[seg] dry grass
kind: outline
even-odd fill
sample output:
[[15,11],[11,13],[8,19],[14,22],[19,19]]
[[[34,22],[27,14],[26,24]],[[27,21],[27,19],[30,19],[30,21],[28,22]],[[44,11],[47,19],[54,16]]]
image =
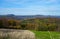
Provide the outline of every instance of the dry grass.
[[0,39],[35,39],[35,37],[34,33],[28,30],[19,30],[7,29],[0,29]]

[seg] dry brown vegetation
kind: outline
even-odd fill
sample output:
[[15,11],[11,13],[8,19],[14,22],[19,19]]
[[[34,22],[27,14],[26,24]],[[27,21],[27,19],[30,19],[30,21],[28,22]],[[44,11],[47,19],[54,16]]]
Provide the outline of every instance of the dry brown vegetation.
[[28,30],[21,30],[9,29],[0,29],[0,39],[35,39],[35,34],[32,32]]

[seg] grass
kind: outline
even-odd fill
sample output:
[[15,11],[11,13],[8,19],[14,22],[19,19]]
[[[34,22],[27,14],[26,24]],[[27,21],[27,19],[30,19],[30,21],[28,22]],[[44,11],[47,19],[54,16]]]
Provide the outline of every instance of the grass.
[[35,33],[36,37],[36,39],[60,39],[60,32],[54,32],[50,31],[52,32],[46,31],[32,31]]

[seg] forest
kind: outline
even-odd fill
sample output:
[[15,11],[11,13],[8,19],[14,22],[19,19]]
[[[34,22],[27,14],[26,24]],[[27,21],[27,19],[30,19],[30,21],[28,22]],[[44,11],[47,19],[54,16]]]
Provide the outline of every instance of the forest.
[[0,21],[0,28],[15,29],[27,30],[31,30],[44,31],[60,31],[60,18],[34,18],[30,19],[18,20],[13,19],[1,18]]

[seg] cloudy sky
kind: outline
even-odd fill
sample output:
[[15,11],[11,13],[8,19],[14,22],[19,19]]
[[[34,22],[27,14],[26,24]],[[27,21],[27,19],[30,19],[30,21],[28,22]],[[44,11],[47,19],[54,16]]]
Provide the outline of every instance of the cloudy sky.
[[60,15],[60,0],[0,0],[0,15],[12,14],[19,15]]

